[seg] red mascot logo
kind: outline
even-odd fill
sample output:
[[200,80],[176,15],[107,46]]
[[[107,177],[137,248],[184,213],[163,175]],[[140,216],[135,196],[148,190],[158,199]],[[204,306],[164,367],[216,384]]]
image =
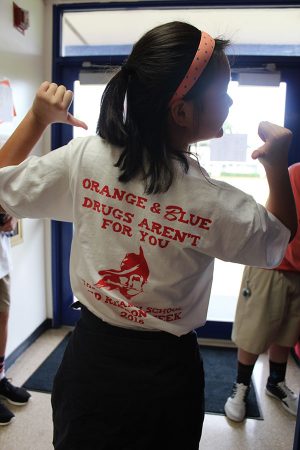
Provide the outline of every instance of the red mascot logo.
[[111,269],[98,271],[99,274],[102,278],[95,285],[100,288],[104,287],[110,290],[118,290],[125,297],[129,299],[143,292],[143,287],[147,282],[149,274],[149,269],[141,246],[139,254],[131,253],[127,253],[121,263],[120,270]]

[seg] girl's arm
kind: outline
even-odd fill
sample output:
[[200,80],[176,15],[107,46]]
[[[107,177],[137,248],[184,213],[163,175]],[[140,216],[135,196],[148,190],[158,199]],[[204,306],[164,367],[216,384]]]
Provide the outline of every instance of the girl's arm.
[[291,236],[290,240],[292,240],[297,230],[297,215],[294,198],[288,171],[288,151],[292,136],[291,131],[287,129],[268,122],[261,122],[259,126],[258,133],[261,138],[265,142],[263,146],[253,152],[252,159],[258,159],[264,166],[269,186],[269,196],[265,207],[284,224],[291,232]]
[[25,160],[49,124],[57,122],[69,124],[87,129],[87,125],[72,116],[68,111],[73,98],[73,94],[63,86],[58,86],[54,83],[50,83],[45,81],[39,88],[32,106],[28,113],[14,132],[1,149],[0,154],[0,168],[18,164]]

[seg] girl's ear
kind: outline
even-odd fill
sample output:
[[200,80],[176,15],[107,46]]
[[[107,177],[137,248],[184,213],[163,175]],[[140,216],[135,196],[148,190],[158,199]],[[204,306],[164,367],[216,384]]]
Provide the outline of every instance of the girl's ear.
[[175,100],[170,107],[170,113],[171,117],[176,125],[180,127],[187,128],[189,128],[193,122],[192,123],[193,117],[193,107],[192,102],[187,102],[183,100]]

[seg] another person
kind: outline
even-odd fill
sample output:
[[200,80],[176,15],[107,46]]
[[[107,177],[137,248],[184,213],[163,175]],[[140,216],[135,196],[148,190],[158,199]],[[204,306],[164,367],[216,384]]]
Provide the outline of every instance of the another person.
[[[252,372],[259,355],[268,350],[270,370],[265,392],[279,401],[285,410],[296,416],[298,405],[298,396],[287,386],[285,381],[288,358],[291,348],[297,343],[300,330],[300,227],[298,226],[297,234],[289,245],[284,258],[280,265],[272,270],[248,267],[244,270],[233,329],[232,338],[238,348],[238,359],[237,378],[230,397],[226,400],[225,413],[229,419],[239,422],[244,420],[246,413],[247,399],[250,389]],[[289,171],[298,213],[298,222],[300,218],[300,162],[290,167]]]
[[42,157],[26,157],[49,123],[60,122],[86,127],[67,112],[73,95],[62,86],[46,82],[41,85],[32,108],[0,154],[0,203],[5,210],[20,217],[48,217],[75,223],[70,268],[72,289],[81,306],[81,318],[72,335],[55,379],[52,397],[55,449],[143,449],[164,448],[198,450],[204,416],[204,377],[201,358],[194,329],[205,323],[211,287],[215,257],[240,263],[270,267],[278,265],[297,226],[294,202],[287,168],[288,150],[291,138],[290,131],[267,122],[260,124],[259,133],[265,144],[253,153],[253,158],[259,158],[265,167],[270,187],[270,194],[267,209],[256,203],[252,197],[225,183],[212,180],[190,155],[189,144],[223,135],[222,126],[232,102],[227,93],[231,70],[224,52],[228,42],[213,38],[188,23],[172,22],[151,29],[135,45],[127,61],[108,84],[103,95],[96,136],[72,140],[69,144]]
[[292,353],[297,364],[300,366],[300,337],[292,350]]
[[10,283],[11,261],[9,235],[15,228],[17,222],[15,218],[6,214],[0,214],[0,399],[0,426],[9,425],[14,417],[14,415],[6,405],[1,402],[3,399],[8,402],[15,405],[26,405],[31,395],[23,388],[16,387],[5,377],[5,355],[8,333],[8,325],[10,302]]

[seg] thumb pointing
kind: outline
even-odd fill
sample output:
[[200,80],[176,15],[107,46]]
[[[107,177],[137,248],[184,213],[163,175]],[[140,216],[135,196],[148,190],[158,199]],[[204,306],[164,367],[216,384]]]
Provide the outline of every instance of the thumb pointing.
[[265,156],[266,156],[267,150],[267,145],[265,142],[265,144],[253,151],[251,155],[252,159],[257,160],[255,159],[261,158]]
[[72,126],[77,127],[83,128],[83,129],[87,130],[88,128],[87,124],[85,122],[81,121],[73,116],[72,114],[68,113],[67,122],[69,124]]

